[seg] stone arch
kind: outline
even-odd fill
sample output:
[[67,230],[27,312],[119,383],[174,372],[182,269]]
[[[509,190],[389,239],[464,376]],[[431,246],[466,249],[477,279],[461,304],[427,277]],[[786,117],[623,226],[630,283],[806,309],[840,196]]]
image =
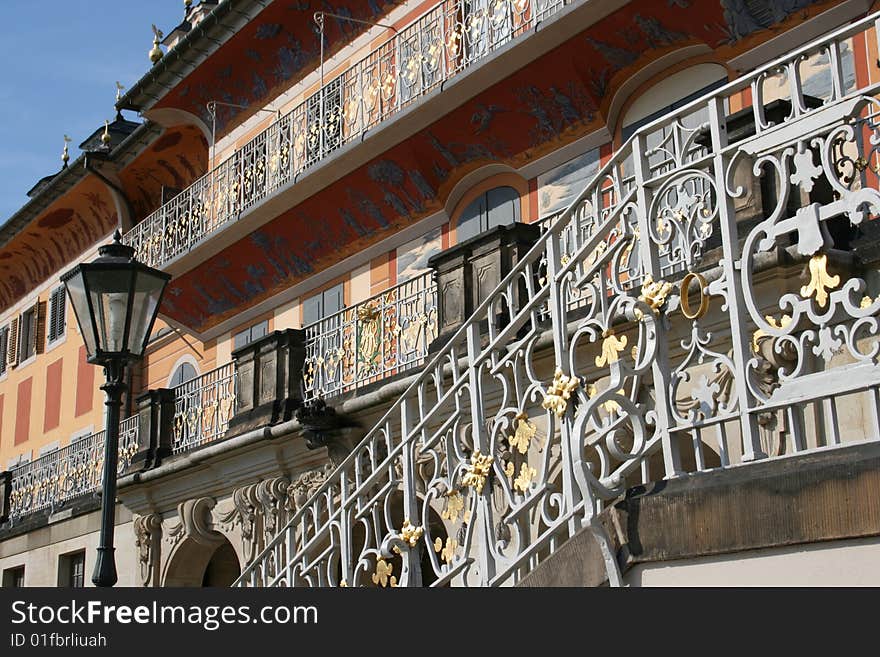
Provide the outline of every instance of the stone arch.
[[184,538],[170,556],[163,576],[163,586],[174,587],[230,586],[240,574],[241,568],[239,556],[230,541],[220,533],[216,541],[212,543],[198,541],[191,537]]
[[[703,80],[698,71],[708,71],[708,67],[715,69],[716,75],[713,80],[705,79],[706,84],[722,77],[726,79],[730,79],[730,71],[728,67],[717,60],[706,45],[696,45],[676,50],[648,63],[617,86],[609,101],[605,111],[606,121],[616,144],[621,143],[621,129],[639,103],[650,102],[656,99],[656,91],[662,91],[661,87],[671,86],[697,74],[696,78]],[[690,92],[697,91],[701,86],[698,81]]]

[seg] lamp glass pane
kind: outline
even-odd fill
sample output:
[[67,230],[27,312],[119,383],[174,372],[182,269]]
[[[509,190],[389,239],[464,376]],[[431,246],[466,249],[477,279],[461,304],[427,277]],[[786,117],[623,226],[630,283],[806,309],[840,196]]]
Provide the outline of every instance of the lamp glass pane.
[[124,338],[126,322],[128,299],[130,294],[131,274],[127,267],[120,270],[96,269],[87,272],[88,289],[92,302],[98,333],[98,347],[106,352],[121,352],[125,350]]
[[88,300],[85,288],[83,275],[81,271],[64,282],[74,311],[79,328],[89,356],[94,356],[96,352],[96,345],[97,339],[88,306]]
[[139,271],[136,276],[133,291],[132,315],[128,346],[129,351],[133,354],[142,355],[147,336],[147,332],[150,328],[157,311],[161,296],[166,283],[166,279],[144,271]]

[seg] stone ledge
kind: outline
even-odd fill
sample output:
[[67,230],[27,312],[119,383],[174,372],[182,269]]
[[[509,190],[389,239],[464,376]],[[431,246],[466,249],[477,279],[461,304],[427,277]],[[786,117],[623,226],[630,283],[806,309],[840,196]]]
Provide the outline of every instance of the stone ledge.
[[[624,572],[637,563],[668,561],[758,549],[880,535],[880,443],[871,442],[748,464],[714,472],[701,473],[630,489],[624,498],[602,513],[600,519],[618,550],[618,562]],[[522,580],[520,586],[599,586],[606,580],[603,561],[591,532],[584,528]]]

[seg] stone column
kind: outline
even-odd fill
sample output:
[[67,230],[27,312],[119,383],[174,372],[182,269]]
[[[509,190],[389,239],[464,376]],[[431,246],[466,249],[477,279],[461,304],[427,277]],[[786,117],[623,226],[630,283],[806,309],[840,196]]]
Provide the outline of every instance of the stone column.
[[[428,264],[433,269],[438,291],[438,337],[432,344],[429,350],[434,351],[442,347],[498,285],[516,263],[536,242],[540,235],[540,227],[536,224],[525,224],[519,222],[493,228],[465,241],[430,258]],[[525,300],[525,285],[520,285],[520,299]],[[485,333],[487,326],[480,329]]]
[[305,355],[304,332],[299,329],[289,329],[282,331],[276,331],[233,352],[232,356],[236,364],[238,379],[236,412],[230,423],[229,432],[237,434],[252,429],[285,421],[292,419],[297,408],[302,405],[303,394],[302,373]]
[[128,472],[141,471],[157,466],[165,458],[172,454],[173,441],[174,403],[174,394],[172,389],[164,389],[150,390],[139,396],[136,401],[139,418],[138,445],[138,451],[132,458]]

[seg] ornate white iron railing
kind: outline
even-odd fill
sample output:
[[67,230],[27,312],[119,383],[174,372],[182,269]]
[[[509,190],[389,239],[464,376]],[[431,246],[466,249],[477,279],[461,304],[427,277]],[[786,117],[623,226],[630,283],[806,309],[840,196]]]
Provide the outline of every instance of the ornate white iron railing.
[[327,398],[357,389],[395,374],[411,370],[423,364],[431,343],[437,336],[437,290],[429,272],[393,287],[360,303],[304,327],[306,354],[303,373],[306,401],[318,398]]
[[213,441],[223,436],[235,411],[235,400],[237,380],[237,371],[234,362],[230,362],[173,388],[175,408],[173,427],[173,452],[177,453],[189,450]]
[[[846,73],[853,40],[871,38],[879,13],[800,49],[637,131],[416,379],[348,456],[245,569],[237,585],[494,585],[514,583],[582,527],[589,527],[603,552],[610,583],[621,583],[616,561],[596,514],[632,484],[853,441],[880,439],[878,418],[880,286],[876,275],[863,277],[852,257],[840,251],[849,230],[880,212],[875,86],[857,87]],[[764,206],[748,217],[754,192],[767,188]],[[792,280],[791,270],[807,271],[807,282]],[[814,99],[805,98],[804,83],[809,78]],[[745,116],[733,111],[738,102],[748,107]]]
[[[27,515],[46,509],[53,509],[70,500],[100,490],[103,468],[105,431],[101,430],[12,470],[9,519],[14,522]],[[134,415],[120,422],[118,474],[122,474],[129,466],[138,446],[138,417]]]
[[137,259],[157,268],[189,250],[207,237],[238,218],[241,213],[291,181],[343,145],[359,139],[368,130],[395,115],[413,101],[485,57],[513,39],[528,34],[535,25],[576,0],[444,0],[394,36],[280,118],[230,157],[155,211],[125,235],[123,242],[135,248]]

